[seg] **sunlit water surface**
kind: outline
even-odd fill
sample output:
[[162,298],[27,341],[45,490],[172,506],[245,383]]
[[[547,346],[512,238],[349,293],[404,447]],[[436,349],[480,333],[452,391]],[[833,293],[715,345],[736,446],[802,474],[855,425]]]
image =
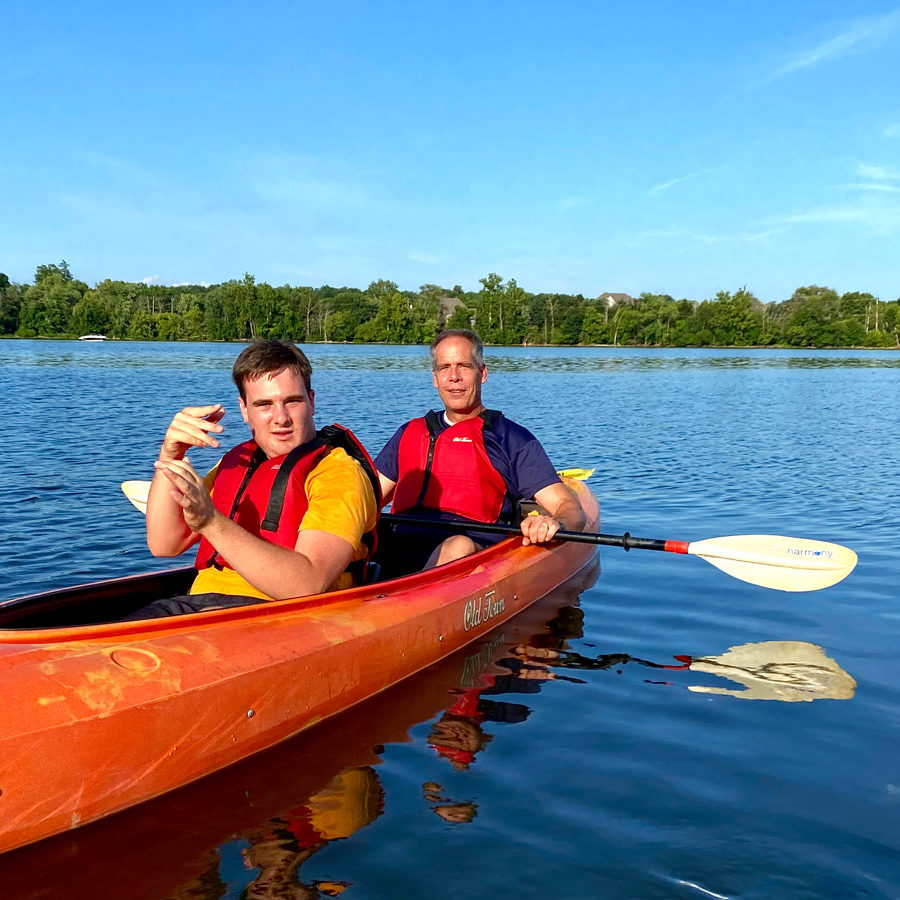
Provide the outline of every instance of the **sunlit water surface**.
[[[739,533],[776,533],[831,540],[856,549],[861,563],[847,581],[819,593],[785,594],[742,583],[694,558],[603,548],[599,579],[584,578],[462,654],[261,757],[149,805],[0,859],[4,896],[160,898],[278,897],[641,898],[900,897],[900,612],[898,594],[900,355],[890,352],[490,349],[485,401],[532,428],[559,467],[594,467],[590,484],[601,500],[605,530],[658,538],[695,539]],[[229,376],[236,345],[0,342],[0,492],[0,598],[171,565],[148,556],[140,519],[118,491],[121,480],[149,477],[161,435],[175,410],[186,404],[224,401],[230,442],[245,439]],[[311,346],[318,423],[344,422],[375,452],[401,422],[436,402],[423,348]]]

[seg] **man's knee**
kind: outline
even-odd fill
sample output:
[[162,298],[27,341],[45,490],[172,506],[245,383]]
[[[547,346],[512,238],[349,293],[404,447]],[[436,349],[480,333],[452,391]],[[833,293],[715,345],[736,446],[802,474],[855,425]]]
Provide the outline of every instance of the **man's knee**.
[[426,568],[443,565],[477,552],[481,547],[468,537],[464,535],[453,535],[442,542],[435,550],[428,562]]

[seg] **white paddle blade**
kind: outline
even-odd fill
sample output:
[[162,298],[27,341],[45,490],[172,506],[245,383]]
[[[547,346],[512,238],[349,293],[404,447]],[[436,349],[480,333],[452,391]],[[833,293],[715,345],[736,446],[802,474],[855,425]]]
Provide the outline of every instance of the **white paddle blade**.
[[700,557],[735,578],[769,588],[793,592],[818,590],[835,584],[847,576],[857,564],[857,554],[845,546],[822,541],[771,535],[739,535],[712,539],[689,543],[687,553]]
[[146,514],[147,503],[150,485],[150,481],[138,480],[130,480],[122,483],[121,487],[128,500],[142,513]]

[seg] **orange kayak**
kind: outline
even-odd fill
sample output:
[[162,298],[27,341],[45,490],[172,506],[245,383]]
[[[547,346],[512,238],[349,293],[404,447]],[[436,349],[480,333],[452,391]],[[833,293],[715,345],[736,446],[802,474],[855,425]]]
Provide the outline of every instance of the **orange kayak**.
[[[183,593],[193,570],[134,576],[0,603],[0,685],[4,699],[0,738],[0,853],[95,820],[173,790],[267,748],[378,693],[476,640],[567,580],[595,556],[594,546],[569,542],[523,547],[520,538],[509,538],[479,554],[430,571],[334,593],[169,618],[85,625],[66,622],[97,621],[124,614],[156,597]],[[597,501],[583,483],[569,482],[587,513],[587,531],[598,527]]]

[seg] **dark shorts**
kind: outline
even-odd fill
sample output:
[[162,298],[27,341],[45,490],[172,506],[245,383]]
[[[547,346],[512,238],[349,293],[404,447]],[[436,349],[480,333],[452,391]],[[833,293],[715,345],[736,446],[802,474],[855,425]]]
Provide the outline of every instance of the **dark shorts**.
[[[460,532],[429,528],[417,528],[407,525],[394,525],[379,546],[377,558],[381,568],[380,581],[417,572],[422,570],[437,547],[447,538]],[[498,535],[474,532],[467,534],[480,550],[503,539],[505,535]]]
[[208,610],[238,607],[267,602],[255,597],[237,596],[218,593],[205,593],[193,595],[182,595],[158,600],[124,617],[121,621],[130,621],[180,615]]

